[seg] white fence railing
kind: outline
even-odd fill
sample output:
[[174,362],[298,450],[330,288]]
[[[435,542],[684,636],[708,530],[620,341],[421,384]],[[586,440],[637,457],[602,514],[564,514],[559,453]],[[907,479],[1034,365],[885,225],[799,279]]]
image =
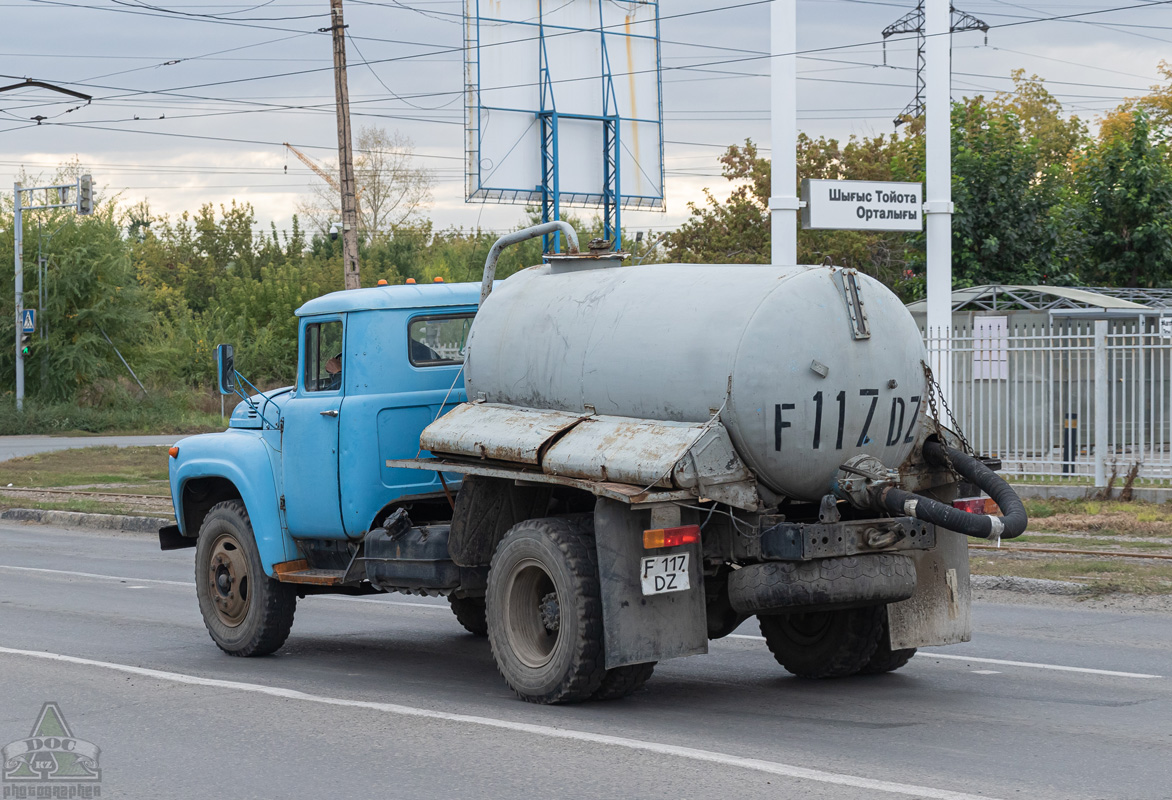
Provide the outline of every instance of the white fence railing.
[[[1005,317],[978,318],[974,328],[958,327],[951,330],[951,373],[945,393],[957,420],[977,452],[1001,457],[1006,475],[1084,483],[1091,477],[1096,486],[1104,486],[1114,471],[1118,482],[1138,463],[1138,484],[1172,481],[1172,338],[1161,336],[1157,321],[1069,320],[1042,326],[1009,326]],[[935,363],[943,346],[943,336],[925,339]]]

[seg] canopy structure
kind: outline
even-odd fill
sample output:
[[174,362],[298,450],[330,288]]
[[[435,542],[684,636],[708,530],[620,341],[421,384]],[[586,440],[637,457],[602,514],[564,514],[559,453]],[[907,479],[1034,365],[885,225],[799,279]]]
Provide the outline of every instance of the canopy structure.
[[[1083,288],[1043,285],[1001,285],[993,284],[952,290],[952,311],[1007,311],[1016,310],[1035,311],[1076,310],[1080,309],[1143,313],[1172,306],[1172,289],[1153,289]],[[927,312],[926,299],[908,304],[907,309],[914,314]]]

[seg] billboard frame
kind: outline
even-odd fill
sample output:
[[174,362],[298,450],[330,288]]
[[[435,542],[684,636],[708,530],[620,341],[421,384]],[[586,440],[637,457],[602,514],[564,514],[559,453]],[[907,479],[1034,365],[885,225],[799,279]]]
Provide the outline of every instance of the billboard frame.
[[[663,108],[659,0],[622,0],[626,5],[648,9],[653,14],[654,35],[632,32],[628,18],[626,28],[607,24],[607,12],[613,13],[611,0],[576,0],[586,6],[598,24],[581,28],[549,20],[542,0],[536,0],[537,15],[530,19],[509,19],[499,13],[483,15],[481,5],[500,6],[490,0],[465,0],[466,183],[466,202],[539,203],[543,222],[559,219],[562,206],[599,207],[602,211],[605,238],[621,249],[621,209],[664,210]],[[494,91],[503,87],[483,87],[482,49],[490,45],[482,41],[482,28],[487,24],[534,30],[532,39],[517,38],[503,42],[504,46],[536,41],[537,57],[536,81],[502,88],[537,87],[535,108],[483,103],[481,91]],[[529,116],[529,126],[512,146],[517,147],[535,125],[540,159],[538,184],[531,187],[509,184],[493,185],[491,179],[497,168],[483,158],[486,113]],[[550,38],[583,34],[595,37],[600,58],[598,76],[590,75],[589,81],[598,80],[601,113],[578,113],[577,109],[558,108],[558,83],[581,83],[584,78],[560,78],[550,58]],[[610,54],[615,46],[624,47],[631,71],[617,74],[630,76],[632,113],[634,109],[634,75],[648,70],[633,70],[632,42],[636,40],[654,45],[655,117],[622,114]],[[582,130],[582,123],[601,134],[601,185],[597,191],[580,191],[580,187],[565,187],[560,160],[566,130]],[[643,167],[636,126],[654,126],[658,173],[654,178]],[[624,151],[629,155],[627,170],[633,164],[650,182],[652,192],[623,192]],[[636,152],[623,141],[624,125],[635,131]],[[558,250],[557,237],[546,237],[546,251],[551,249]],[[652,19],[640,19],[634,24],[646,27]],[[569,4],[563,3],[548,14],[559,11]]]

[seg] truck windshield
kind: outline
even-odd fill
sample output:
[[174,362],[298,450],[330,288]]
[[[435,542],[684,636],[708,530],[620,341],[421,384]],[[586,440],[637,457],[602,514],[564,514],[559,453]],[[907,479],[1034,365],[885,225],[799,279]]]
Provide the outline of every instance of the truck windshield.
[[416,366],[433,366],[459,364],[464,362],[467,340],[474,315],[470,314],[414,317],[409,324],[408,351],[410,362]]
[[331,391],[341,388],[342,372],[342,344],[343,336],[342,323],[338,321],[308,324],[305,329],[305,390],[310,391]]

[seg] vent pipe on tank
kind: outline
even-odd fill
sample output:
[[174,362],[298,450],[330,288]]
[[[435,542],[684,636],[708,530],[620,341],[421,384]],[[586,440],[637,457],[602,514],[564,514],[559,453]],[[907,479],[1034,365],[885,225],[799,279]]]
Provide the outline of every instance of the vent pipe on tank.
[[570,255],[577,255],[579,248],[578,239],[575,230],[567,223],[559,220],[540,224],[507,234],[499,238],[491,248],[485,263],[480,300],[482,305],[490,293],[495,276],[497,262],[503,249],[508,246],[551,233],[561,231],[566,237]]

